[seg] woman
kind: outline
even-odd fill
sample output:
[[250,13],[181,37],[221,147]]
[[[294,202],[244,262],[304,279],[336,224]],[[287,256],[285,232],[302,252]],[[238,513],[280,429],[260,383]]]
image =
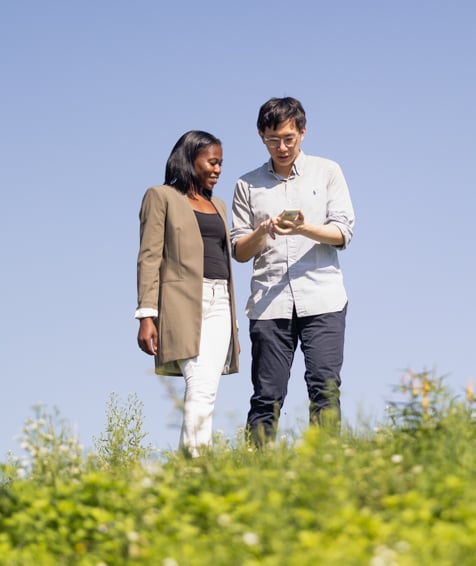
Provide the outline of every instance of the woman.
[[191,131],[184,134],[176,143],[167,162],[164,185],[149,188],[144,195],[140,212],[140,248],[138,256],[138,305],[136,316],[140,321],[137,344],[146,353],[155,356],[156,373],[164,375],[184,375],[185,381],[184,412],[180,446],[194,457],[200,455],[200,447],[211,445],[213,412],[220,375],[237,372],[239,351],[231,270],[231,259],[225,203],[211,194],[219,178],[222,162],[222,149],[220,140],[208,133],[201,131]]

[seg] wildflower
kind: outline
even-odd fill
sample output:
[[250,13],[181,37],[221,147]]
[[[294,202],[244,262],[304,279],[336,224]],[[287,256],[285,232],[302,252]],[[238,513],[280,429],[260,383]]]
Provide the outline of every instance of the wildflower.
[[136,531],[132,531],[127,533],[127,537],[130,542],[136,542],[138,541],[140,537],[139,533],[135,532]]
[[391,462],[397,464],[402,462],[403,458],[403,456],[399,454],[393,454],[391,458]]
[[133,543],[129,545],[128,550],[128,555],[132,558],[137,558],[141,556],[142,555],[142,551],[138,545]]
[[104,534],[108,532],[108,526],[104,524],[100,524],[97,529],[99,533]]
[[375,548],[375,553],[370,563],[371,566],[397,566],[396,557],[397,557],[395,551],[389,548],[384,545],[380,545]]
[[157,462],[149,462],[144,465],[144,470],[147,474],[161,477],[163,474],[163,469],[161,465]]
[[412,473],[416,475],[422,473],[423,471],[423,466],[419,465],[415,465],[412,469]]
[[18,479],[22,479],[26,477],[26,470],[23,468],[18,468],[16,471],[16,475]]
[[154,484],[153,480],[149,477],[142,478],[141,485],[143,489],[147,489],[152,488]]
[[74,546],[74,548],[77,553],[81,553],[84,554],[87,550],[85,543],[81,542],[77,542]]
[[470,404],[473,403],[474,399],[474,395],[472,379],[469,379],[467,385],[466,389],[466,393],[467,399]]
[[430,382],[428,378],[428,374],[424,372],[423,376],[423,380],[421,385],[422,393],[422,394],[426,394],[430,392],[431,388]]
[[418,397],[419,393],[419,391],[417,385],[413,380],[411,383],[412,396],[415,398]]
[[395,545],[395,550],[400,553],[404,553],[409,551],[410,549],[410,545],[407,541],[401,540],[402,541],[398,541]]
[[222,514],[221,514],[217,517],[217,521],[218,525],[222,527],[226,527],[230,525],[232,521],[229,515],[225,513],[224,513]]
[[259,543],[259,538],[257,534],[252,532],[247,532],[243,534],[243,540],[245,544],[249,546],[253,546]]
[[162,566],[179,566],[178,562],[173,558],[169,557],[168,557],[164,559],[162,563]]

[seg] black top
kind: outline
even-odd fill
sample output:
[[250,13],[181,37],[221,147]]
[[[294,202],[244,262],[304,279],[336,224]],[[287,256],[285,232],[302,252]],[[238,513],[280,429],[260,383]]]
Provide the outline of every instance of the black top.
[[218,213],[206,213],[194,211],[196,216],[203,241],[204,247],[204,277],[210,279],[229,279],[229,272],[228,263],[226,257],[226,231],[224,223]]

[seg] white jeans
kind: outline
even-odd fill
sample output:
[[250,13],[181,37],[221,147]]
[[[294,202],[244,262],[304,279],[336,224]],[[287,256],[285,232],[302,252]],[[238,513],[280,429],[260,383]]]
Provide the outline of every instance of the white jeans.
[[184,411],[183,423],[180,440],[180,447],[188,450],[193,457],[199,456],[199,446],[210,446],[212,441],[212,423],[215,401],[220,378],[225,364],[231,337],[231,322],[230,301],[227,281],[204,279],[202,305],[202,320],[200,350],[197,357],[179,361],[185,380]]

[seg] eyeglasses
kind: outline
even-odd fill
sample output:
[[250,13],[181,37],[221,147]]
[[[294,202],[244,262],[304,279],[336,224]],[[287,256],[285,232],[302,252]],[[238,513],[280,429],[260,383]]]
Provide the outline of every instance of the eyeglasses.
[[276,149],[280,147],[282,141],[286,147],[289,148],[294,147],[297,142],[300,136],[288,136],[284,138],[273,137],[269,138],[264,137],[263,139],[265,143],[268,147],[272,149]]

